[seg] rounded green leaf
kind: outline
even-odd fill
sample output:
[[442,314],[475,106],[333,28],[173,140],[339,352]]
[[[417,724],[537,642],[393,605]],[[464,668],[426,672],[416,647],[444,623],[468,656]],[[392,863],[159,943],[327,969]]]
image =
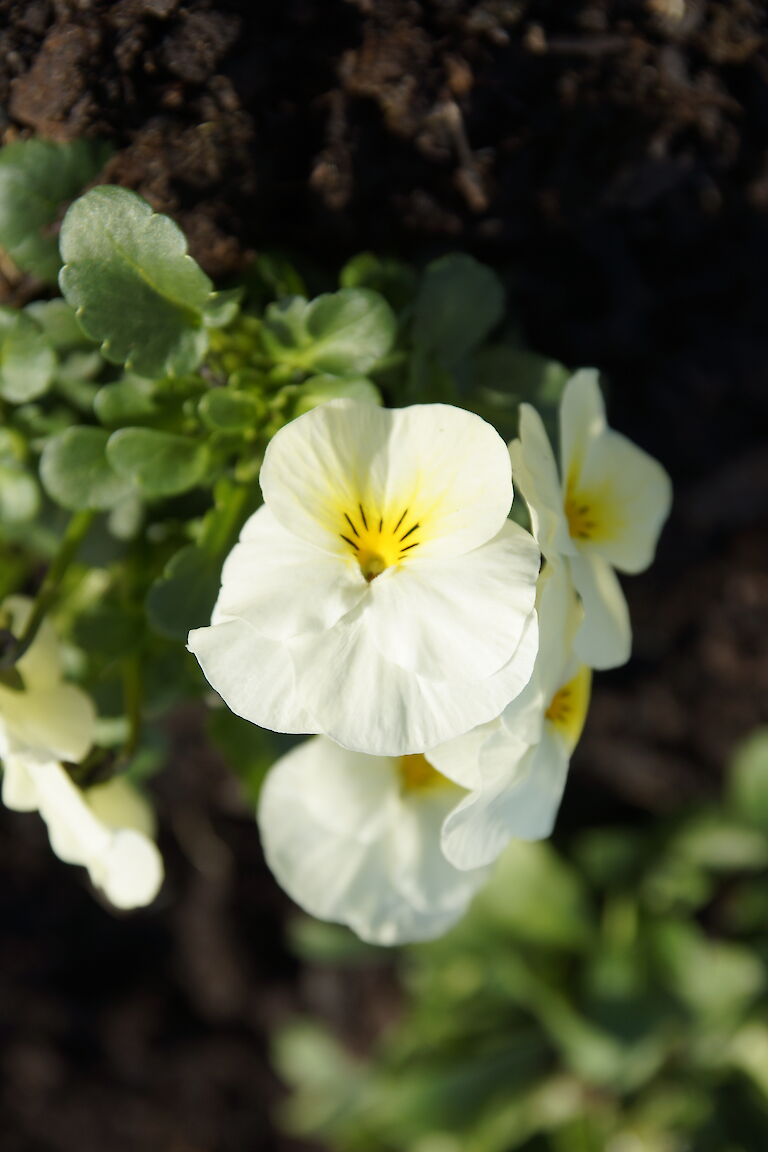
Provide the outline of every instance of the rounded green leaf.
[[212,306],[213,294],[210,280],[187,252],[185,236],[170,218],[154,213],[149,205],[135,194],[119,187],[104,186],[95,188],[72,204],[62,224],[60,244],[64,265],[59,278],[64,297],[76,310],[79,322],[89,336],[100,343],[103,355],[112,362],[122,364],[137,374],[150,377],[193,371],[208,348],[203,314]]
[[483,341],[502,316],[504,309],[504,291],[501,283],[493,271],[470,256],[456,253],[446,256],[429,264],[424,275],[415,304],[413,332],[415,341],[433,352],[445,366],[450,367]]
[[208,624],[220,584],[221,562],[195,545],[190,544],[184,547],[171,558],[162,575],[150,588],[146,600],[147,615],[150,625],[157,634],[178,640],[185,640],[191,629]]
[[729,786],[729,797],[732,808],[745,821],[768,831],[768,727],[756,730],[739,748],[731,766]]
[[380,257],[370,252],[363,252],[352,258],[342,269],[340,275],[340,283],[343,288],[370,288],[381,294],[397,312],[401,311],[411,302],[415,292],[417,279],[415,271],[412,267],[393,258]]
[[0,523],[12,524],[28,522],[36,517],[40,504],[40,494],[36,481],[21,468],[0,465]]
[[47,390],[53,378],[56,366],[56,357],[42,329],[30,316],[10,308],[0,308],[0,396],[12,403],[21,404],[37,398]]
[[297,416],[309,411],[319,405],[335,399],[345,398],[360,402],[381,405],[381,396],[375,385],[366,377],[348,378],[323,374],[312,377],[299,386],[293,413]]
[[130,486],[125,479],[117,475],[107,458],[106,449],[109,433],[101,429],[88,426],[72,426],[50,438],[43,451],[40,463],[40,475],[44,488],[53,501],[70,510],[90,509],[101,510],[113,507],[130,492]]
[[248,394],[227,389],[212,389],[201,398],[199,405],[199,413],[205,424],[213,431],[228,434],[238,434],[254,427],[258,423],[260,409],[257,400]]
[[339,376],[365,374],[391,349],[396,333],[396,321],[392,310],[382,296],[373,290],[348,288],[335,293],[324,294],[309,302],[299,297],[268,306],[261,338],[267,351],[278,362],[303,371],[334,374]]
[[0,245],[6,249],[18,267],[44,280],[55,283],[60,264],[56,238],[48,233],[59,213],[60,205],[76,196],[80,190],[96,176],[109,154],[109,147],[97,141],[77,140],[66,144],[37,139],[12,142],[0,150]]
[[178,494],[196,486],[204,477],[208,467],[208,454],[206,446],[179,435],[148,428],[124,428],[112,434],[107,442],[107,457],[114,470],[125,479],[133,482],[145,496],[159,498]]
[[121,380],[101,387],[94,398],[93,406],[97,417],[103,425],[115,428],[151,418],[157,414],[157,407],[154,396],[156,387],[153,382],[143,378],[128,375]]

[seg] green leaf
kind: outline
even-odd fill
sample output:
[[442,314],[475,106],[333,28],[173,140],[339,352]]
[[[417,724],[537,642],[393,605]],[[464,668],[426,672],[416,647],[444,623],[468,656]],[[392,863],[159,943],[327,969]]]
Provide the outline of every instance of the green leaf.
[[189,544],[174,555],[166,566],[162,575],[151,587],[146,598],[146,609],[150,625],[155,632],[170,639],[185,640],[190,630],[208,624],[220,584],[221,562],[195,545]]
[[49,233],[62,204],[76,196],[100,171],[109,153],[108,147],[101,142],[80,140],[65,144],[34,139],[12,143],[0,150],[0,244],[9,254],[18,267],[46,281],[55,283],[60,265],[57,240]]
[[411,302],[416,292],[417,278],[415,270],[410,266],[395,259],[382,257],[370,252],[363,252],[352,258],[342,269],[340,275],[340,284],[342,288],[366,288],[374,290],[384,297],[396,312],[402,312]]
[[102,354],[113,363],[124,364],[131,372],[148,377],[193,372],[206,351],[208,338],[205,330],[206,314],[221,319],[209,278],[188,254],[185,236],[170,218],[152,212],[151,207],[137,195],[122,188],[103,186],[89,192],[70,207],[62,225],[60,243],[65,264],[60,275],[62,293],[75,310],[85,332],[101,345]]
[[753,999],[764,990],[766,983],[765,971],[758,954],[739,944],[708,939],[696,925],[680,922],[668,922],[656,926],[653,943],[658,960],[671,990],[694,1011],[706,1016],[734,1017],[742,1014]]
[[591,912],[579,875],[544,842],[512,841],[499,860],[490,882],[475,901],[480,912],[490,916],[501,929],[520,939],[553,948],[580,949],[588,944],[593,929]]
[[212,293],[203,309],[203,321],[207,327],[216,328],[223,327],[231,323],[237,314],[243,294],[243,288],[236,288]]
[[103,425],[115,428],[147,419],[151,420],[157,413],[158,409],[155,400],[155,382],[140,377],[128,375],[121,380],[101,387],[94,398],[93,406],[97,417]]
[[322,295],[310,302],[301,297],[270,305],[267,309],[261,337],[266,350],[277,362],[301,371],[327,373],[339,376],[365,374],[389,351],[395,338],[396,322],[390,307],[379,294],[367,289],[343,289],[336,293]]
[[306,288],[302,277],[288,260],[276,253],[261,252],[249,266],[245,274],[246,289],[250,300],[261,311],[268,301],[306,295]]
[[194,487],[203,479],[208,467],[209,459],[206,446],[179,435],[148,428],[123,428],[112,434],[107,442],[107,458],[116,472],[139,487],[145,496],[159,498],[178,494]]
[[70,510],[88,509],[99,510],[111,508],[130,493],[130,486],[112,467],[107,457],[106,450],[109,433],[101,429],[88,426],[72,426],[52,437],[45,446],[40,460],[40,474],[43,485],[52,500]]
[[381,396],[376,386],[366,377],[348,378],[324,374],[311,377],[298,387],[294,411],[297,416],[309,411],[319,405],[338,398],[347,398],[360,402],[381,405]]
[[731,807],[739,816],[749,823],[768,831],[768,728],[762,728],[753,733],[740,747],[733,761],[731,769],[728,794]]
[[483,340],[504,315],[504,291],[496,273],[466,254],[452,254],[430,263],[425,272],[415,304],[413,327],[414,340],[434,353],[446,367],[452,367]]
[[39,511],[40,501],[40,493],[35,480],[20,467],[0,465],[0,522],[8,524],[25,523],[33,520]]
[[212,431],[228,434],[239,434],[257,426],[260,414],[260,406],[257,400],[247,393],[237,392],[230,389],[221,388],[209,390],[200,400],[198,410],[203,421]]
[[36,398],[46,392],[52,380],[56,366],[56,357],[44,333],[36,321],[24,313],[5,307],[0,309],[0,396],[12,403],[21,404]]
[[64,299],[59,297],[49,300],[32,302],[25,307],[25,311],[40,325],[51,345],[56,351],[63,352],[93,347],[93,342],[85,335],[78,322],[75,312]]

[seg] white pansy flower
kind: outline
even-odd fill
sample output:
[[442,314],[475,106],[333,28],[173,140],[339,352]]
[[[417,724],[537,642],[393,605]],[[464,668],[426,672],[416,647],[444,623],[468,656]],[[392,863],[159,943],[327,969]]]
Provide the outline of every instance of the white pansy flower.
[[540,553],[532,537],[507,519],[512,497],[510,458],[496,430],[474,414],[439,403],[392,410],[341,400],[317,408],[279,430],[268,447],[260,478],[266,505],[252,516],[226,563],[212,625],[190,633],[189,643],[207,678],[233,711],[256,724],[279,731],[324,733],[348,748],[380,756],[421,752],[499,714],[528,682],[538,644],[534,600]]
[[526,403],[520,406],[520,438],[510,445],[514,477],[529,506],[534,533],[546,559],[563,558],[584,607],[584,620],[575,639],[575,649],[584,663],[600,670],[626,663],[631,650],[631,629],[626,602],[614,569],[628,573],[639,573],[651,563],[661,527],[670,511],[671,487],[668,475],[657,461],[607,425],[603,400],[594,370],[582,370],[569,380],[563,394],[560,411],[561,468],[559,473],[540,415]]
[[570,758],[581,734],[589,703],[592,673],[573,656],[572,642],[583,614],[563,566],[549,562],[541,575],[537,600],[540,624],[540,649],[530,684],[496,721],[486,724],[429,753],[438,769],[470,791],[446,817],[441,844],[447,858],[459,868],[473,869],[493,862],[512,839],[535,840],[550,835],[564,790]]
[[487,875],[487,870],[459,871],[447,861],[440,848],[441,826],[465,792],[437,772],[422,754],[396,758],[374,757],[344,749],[321,735],[299,744],[276,763],[265,780],[260,799],[258,818],[267,863],[283,888],[307,912],[319,918],[346,924],[370,943],[389,945],[439,936],[461,916]]
[[[126,780],[117,779],[84,791],[78,788],[59,761],[79,761],[86,755],[93,741],[96,719],[91,699],[79,688],[63,681],[59,645],[49,620],[43,622],[31,646],[15,666],[20,678],[19,686],[0,685],[0,758],[2,762],[2,798],[7,807],[19,811],[39,811],[46,823],[53,851],[65,862],[86,866],[92,881],[117,908],[130,908],[149,903],[158,892],[163,873],[161,856],[151,839],[152,810]],[[0,609],[5,625],[16,635],[22,634],[32,609],[30,600],[11,596]]]

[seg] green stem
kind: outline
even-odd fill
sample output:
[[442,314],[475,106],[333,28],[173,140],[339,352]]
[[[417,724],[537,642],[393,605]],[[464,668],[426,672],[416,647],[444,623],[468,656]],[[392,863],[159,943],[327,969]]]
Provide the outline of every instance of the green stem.
[[65,531],[58,551],[47,571],[39,590],[31,613],[26,625],[16,643],[0,659],[0,667],[11,667],[19,661],[32,645],[42,623],[57,597],[61,580],[80,547],[95,515],[94,511],[81,511],[72,516]]
[[250,496],[249,488],[244,485],[233,483],[229,487],[226,499],[221,505],[221,512],[213,517],[211,526],[200,541],[200,545],[209,555],[217,557],[228,551],[233,537],[240,528],[242,519]]
[[123,698],[128,724],[128,736],[118,759],[118,763],[123,764],[131,759],[138,747],[140,740],[142,724],[142,707],[143,687],[141,662],[138,654],[133,654],[125,658],[122,667]]

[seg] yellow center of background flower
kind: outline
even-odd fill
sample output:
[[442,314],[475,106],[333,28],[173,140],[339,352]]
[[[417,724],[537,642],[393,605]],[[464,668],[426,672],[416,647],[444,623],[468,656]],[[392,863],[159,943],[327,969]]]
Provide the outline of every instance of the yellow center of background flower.
[[404,792],[422,791],[452,784],[449,780],[439,772],[428,762],[423,754],[414,754],[400,757],[397,762],[398,771],[400,776],[401,787]]
[[553,697],[544,716],[563,734],[570,751],[577,745],[583,729],[589,705],[591,686],[591,670],[583,665],[573,678],[559,688]]
[[370,506],[359,503],[356,507],[343,509],[339,535],[357,561],[365,577],[369,582],[387,568],[401,563],[416,550],[421,542],[422,528],[418,518],[406,507],[396,513],[379,511]]

